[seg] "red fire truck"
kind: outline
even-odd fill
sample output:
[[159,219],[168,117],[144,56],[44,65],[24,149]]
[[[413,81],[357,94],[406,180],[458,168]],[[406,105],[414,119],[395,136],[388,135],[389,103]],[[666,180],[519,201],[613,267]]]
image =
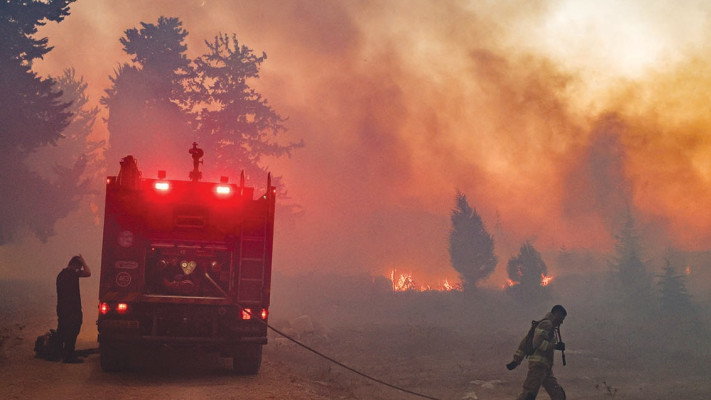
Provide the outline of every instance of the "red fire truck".
[[244,374],[257,374],[260,368],[263,345],[267,343],[267,321],[269,307],[276,190],[268,176],[266,191],[255,198],[253,187],[245,187],[243,171],[238,184],[231,183],[223,176],[218,183],[201,182],[202,173],[198,170],[204,152],[194,143],[190,153],[193,159],[193,168],[188,181],[167,179],[165,171],[159,171],[156,179],[143,178],[135,159],[130,155],[122,159],[119,175],[107,177],[99,298],[98,335],[101,368],[106,371],[117,371],[126,367],[132,354],[146,346],[197,347],[232,357],[235,371]]

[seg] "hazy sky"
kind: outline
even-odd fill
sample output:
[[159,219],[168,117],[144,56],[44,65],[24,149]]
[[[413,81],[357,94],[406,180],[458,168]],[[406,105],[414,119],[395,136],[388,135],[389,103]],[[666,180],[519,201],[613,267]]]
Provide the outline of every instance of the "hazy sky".
[[[50,24],[41,30],[55,48],[35,69],[55,75],[72,66],[88,81],[91,100],[97,102],[117,65],[127,61],[118,41],[125,30],[164,16],[181,18],[188,33],[189,57],[205,52],[204,40],[221,33],[236,33],[241,43],[268,55],[259,81],[253,83],[281,114],[288,116],[286,141],[304,139],[307,147],[295,151],[292,158],[270,161],[271,170],[284,177],[290,196],[306,210],[293,224],[279,223],[274,267],[289,271],[314,269],[371,271],[383,275],[392,267],[431,279],[454,276],[447,253],[449,215],[457,188],[465,193],[495,237],[499,264],[492,285],[504,280],[505,264],[526,239],[545,252],[563,247],[611,251],[613,234],[628,207],[634,211],[651,247],[675,246],[684,249],[706,249],[711,238],[711,179],[709,89],[711,81],[709,3],[704,1],[324,1],[195,1],[81,0],[72,5],[72,14],[61,24]],[[96,136],[108,136],[104,122],[96,125]]]

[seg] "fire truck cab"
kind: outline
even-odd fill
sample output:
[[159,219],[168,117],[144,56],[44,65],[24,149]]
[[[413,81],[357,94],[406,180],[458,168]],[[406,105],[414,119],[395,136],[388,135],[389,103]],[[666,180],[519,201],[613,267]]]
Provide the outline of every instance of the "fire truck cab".
[[166,179],[166,173],[160,170],[156,179],[143,178],[135,159],[130,155],[122,159],[119,175],[107,177],[99,295],[98,334],[101,367],[105,371],[118,371],[126,367],[132,354],[145,346],[192,347],[219,352],[224,356],[232,357],[235,372],[254,375],[259,372],[263,345],[267,343],[267,321],[269,307],[276,190],[269,175],[265,192],[255,197],[253,187],[245,187],[243,171],[238,185],[229,182],[224,176],[219,183],[200,182],[201,174],[198,168],[203,152],[195,143],[189,151],[193,158],[194,168],[188,181]]

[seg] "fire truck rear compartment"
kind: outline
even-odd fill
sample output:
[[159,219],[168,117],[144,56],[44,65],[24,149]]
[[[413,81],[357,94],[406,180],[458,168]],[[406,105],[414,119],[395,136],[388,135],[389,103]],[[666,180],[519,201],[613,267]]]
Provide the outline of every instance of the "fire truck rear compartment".
[[147,251],[146,258],[146,293],[169,295],[181,295],[205,297],[227,297],[230,289],[230,268],[231,262],[230,253],[227,249],[211,248],[205,248],[205,246],[179,246],[172,243],[154,243]]
[[233,357],[235,372],[252,374],[258,372],[261,359],[261,346],[267,342],[267,316],[269,307],[276,190],[268,174],[265,194],[255,197],[254,188],[245,186],[244,172],[240,175],[239,184],[231,184],[225,176],[218,182],[202,182],[199,167],[203,153],[193,142],[192,156],[194,169],[190,175],[190,181],[166,179],[166,172],[158,173],[158,179],[144,178],[138,168],[137,160],[130,155],[123,158],[118,176],[107,176],[101,272],[99,290],[99,311],[98,326],[102,369],[106,371],[120,371],[134,348],[175,346],[196,347],[215,350]]
[[241,342],[245,341],[266,343],[266,325],[256,319],[242,320],[242,309],[235,307],[218,307],[203,305],[166,304],[137,303],[128,306],[133,310],[129,315],[121,316],[114,316],[100,320],[99,327],[100,332],[107,330],[112,332],[111,337],[123,341],[155,341],[167,343],[228,342]]

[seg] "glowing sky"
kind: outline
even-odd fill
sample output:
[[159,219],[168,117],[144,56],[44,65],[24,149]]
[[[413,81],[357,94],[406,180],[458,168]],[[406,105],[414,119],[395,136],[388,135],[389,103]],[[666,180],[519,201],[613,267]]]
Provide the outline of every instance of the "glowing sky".
[[[241,43],[268,55],[259,81],[254,83],[276,109],[289,117],[287,141],[303,138],[307,144],[289,159],[270,161],[271,168],[286,181],[292,201],[303,205],[305,214],[291,222],[281,222],[274,261],[288,271],[313,269],[385,271],[393,267],[425,275],[454,277],[447,254],[449,215],[457,188],[466,194],[497,240],[499,266],[492,280],[502,281],[506,262],[526,239],[540,249],[583,248],[610,251],[616,223],[629,205],[654,247],[672,245],[686,249],[706,249],[711,238],[710,200],[711,158],[709,98],[709,3],[701,1],[303,1],[141,1],[79,0],[66,21],[42,28],[55,49],[35,68],[54,75],[71,66],[89,82],[91,99],[97,102],[117,64],[128,61],[117,42],[125,30],[167,15],[181,18],[187,31],[190,58],[205,51],[203,41],[221,32],[236,33]],[[107,136],[105,124],[97,123],[97,136]]]

